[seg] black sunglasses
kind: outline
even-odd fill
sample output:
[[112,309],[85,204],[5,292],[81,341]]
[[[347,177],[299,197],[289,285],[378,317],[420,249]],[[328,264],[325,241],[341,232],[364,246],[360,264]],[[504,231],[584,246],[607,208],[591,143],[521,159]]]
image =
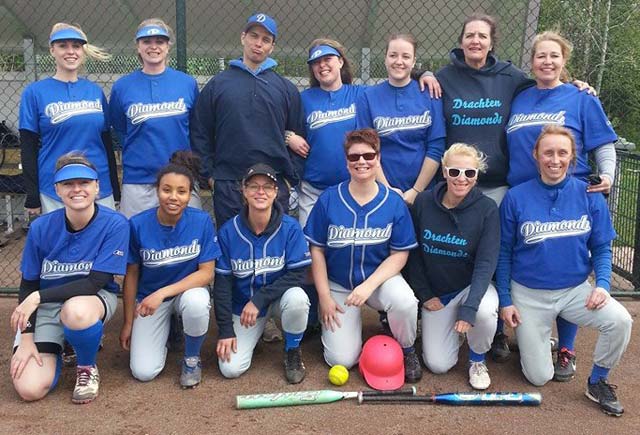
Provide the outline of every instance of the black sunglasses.
[[363,153],[361,154],[357,153],[347,154],[347,160],[350,162],[355,162],[359,161],[361,157],[366,161],[370,161],[375,159],[377,155],[377,152],[369,152],[367,153]]
[[477,177],[478,173],[478,168],[462,168],[448,167],[444,167],[445,170],[448,177],[453,178],[458,178],[462,174],[468,179],[472,179]]

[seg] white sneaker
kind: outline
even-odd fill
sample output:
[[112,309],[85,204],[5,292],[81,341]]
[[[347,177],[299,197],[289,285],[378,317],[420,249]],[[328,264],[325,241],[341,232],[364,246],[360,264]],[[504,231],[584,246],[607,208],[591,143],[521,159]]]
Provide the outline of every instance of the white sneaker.
[[491,382],[487,367],[484,361],[480,362],[476,362],[470,361],[469,374],[469,382],[472,387],[477,390],[485,390],[489,387]]
[[100,377],[97,367],[95,366],[78,366],[76,370],[77,374],[76,384],[72,396],[72,402],[76,404],[83,404],[88,403],[96,399],[99,391]]

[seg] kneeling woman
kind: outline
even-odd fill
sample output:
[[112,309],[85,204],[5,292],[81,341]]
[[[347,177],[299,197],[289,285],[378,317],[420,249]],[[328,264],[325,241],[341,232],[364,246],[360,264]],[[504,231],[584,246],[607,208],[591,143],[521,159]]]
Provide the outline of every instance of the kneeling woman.
[[104,325],[116,311],[118,286],[113,282],[113,275],[125,273],[129,234],[129,225],[122,215],[95,203],[99,191],[98,174],[94,166],[80,153],[69,153],[58,159],[54,176],[55,191],[65,207],[42,216],[32,223],[25,244],[21,266],[20,303],[11,316],[11,326],[17,333],[11,365],[11,374],[16,391],[26,402],[41,399],[57,385],[62,364],[61,351],[65,338],[77,352],[77,377],[72,399],[74,403],[86,403],[96,399],[99,389],[99,376],[95,361]]
[[419,249],[412,251],[407,269],[408,280],[420,302],[422,309],[422,328],[423,358],[427,367],[434,373],[446,373],[458,362],[459,334],[466,334],[469,346],[469,382],[473,388],[482,390],[489,387],[490,379],[485,362],[485,353],[490,349],[497,325],[498,298],[496,290],[490,283],[497,261],[499,237],[499,213],[495,202],[482,194],[476,186],[479,172],[487,170],[486,157],[473,147],[459,142],[449,147],[442,160],[443,174],[446,181],[439,184],[432,190],[419,194],[412,209],[412,213],[416,234],[420,244]]
[[207,287],[213,277],[215,261],[220,255],[215,229],[211,219],[207,213],[188,206],[194,184],[195,157],[189,152],[177,152],[172,158],[172,162],[159,171],[156,183],[159,206],[140,213],[131,218],[131,235],[128,266],[124,284],[124,323],[120,337],[121,346],[125,349],[130,349],[130,367],[133,375],[137,380],[148,381],[153,379],[164,369],[167,353],[166,344],[170,327],[171,314],[175,312],[181,316],[185,337],[185,351],[179,384],[184,388],[196,387],[201,381],[200,349],[208,330],[210,306],[210,295]]
[[285,340],[285,376],[288,382],[293,384],[301,382],[305,375],[305,369],[301,356],[300,343],[307,325],[310,302],[301,286],[311,260],[307,244],[298,221],[285,214],[276,199],[278,182],[275,170],[266,164],[257,164],[249,168],[242,181],[242,192],[245,204],[243,210],[220,228],[219,238],[222,254],[217,266],[214,293],[214,305],[219,334],[216,350],[221,374],[227,378],[237,378],[249,369],[254,349],[263,332],[267,320],[272,314],[280,318]]
[[362,330],[361,307],[364,303],[377,310],[387,312],[391,332],[404,350],[405,378],[407,382],[417,382],[423,374],[414,347],[417,325],[417,301],[411,289],[400,274],[407,261],[410,249],[417,247],[409,212],[401,196],[375,180],[380,168],[380,142],[377,132],[370,128],[347,133],[345,151],[350,179],[326,190],[320,196],[310,215],[305,228],[305,233],[311,245],[312,271],[319,298],[325,361],[330,365],[340,364],[349,368],[357,363],[362,347]]
[[[533,385],[542,386],[554,377],[554,369],[549,343],[553,322],[558,316],[580,326],[588,326],[600,330],[594,353],[594,363],[587,385],[586,397],[598,403],[604,412],[613,415],[621,415],[624,411],[615,394],[615,387],[608,383],[608,373],[620,360],[630,339],[632,320],[625,308],[609,295],[612,256],[611,243],[616,236],[604,197],[599,193],[588,193],[586,183],[569,175],[569,170],[576,165],[576,144],[571,131],[562,126],[546,125],[534,145],[533,153],[540,176],[510,189],[501,205],[501,242],[498,266],[496,274],[503,321],[515,329],[520,349],[520,361],[524,375]],[[595,275],[595,287],[587,280],[592,271]]]

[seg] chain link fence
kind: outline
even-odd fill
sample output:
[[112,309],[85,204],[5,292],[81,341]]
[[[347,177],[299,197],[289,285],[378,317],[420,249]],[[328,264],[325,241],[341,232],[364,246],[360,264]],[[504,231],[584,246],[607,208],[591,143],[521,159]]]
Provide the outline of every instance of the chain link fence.
[[[280,31],[272,57],[278,61],[277,71],[288,78],[302,90],[308,86],[307,52],[309,43],[320,36],[339,40],[347,49],[357,83],[373,83],[386,77],[383,60],[386,37],[395,32],[412,33],[418,41],[417,66],[434,71],[448,62],[448,51],[455,47],[463,20],[473,12],[484,12],[498,18],[500,35],[495,49],[500,59],[507,59],[524,69],[528,69],[531,42],[541,23],[552,25],[572,20],[573,16],[559,14],[556,3],[545,0],[408,1],[345,0],[340,2],[313,0],[302,2],[287,0],[258,1],[246,0],[231,2],[195,0],[128,1],[49,1],[16,0],[0,2],[0,139],[2,158],[0,169],[0,217],[3,223],[0,240],[0,289],[15,289],[19,283],[19,264],[24,238],[23,189],[19,165],[18,118],[20,95],[27,84],[55,73],[55,65],[49,53],[48,38],[52,24],[61,21],[79,24],[86,32],[90,42],[106,49],[114,57],[107,63],[88,60],[85,67],[85,75],[103,87],[107,97],[115,80],[139,67],[134,41],[135,28],[145,18],[160,17],[175,29],[176,40],[172,48],[170,65],[195,76],[201,87],[214,75],[225,68],[230,60],[241,56],[240,34],[248,17],[257,12],[267,13],[277,20]],[[616,256],[617,266],[614,287],[626,290],[640,288],[640,254],[633,257],[640,232],[637,227],[638,175],[632,167],[638,163],[630,153],[621,157],[633,163],[620,162],[619,192],[613,205],[617,225],[624,225],[623,253]],[[615,128],[625,127],[626,117],[617,110]],[[614,97],[603,92],[603,101],[613,103]],[[544,18],[545,9],[552,10],[555,16]],[[205,192],[205,206],[211,209],[211,201]]]

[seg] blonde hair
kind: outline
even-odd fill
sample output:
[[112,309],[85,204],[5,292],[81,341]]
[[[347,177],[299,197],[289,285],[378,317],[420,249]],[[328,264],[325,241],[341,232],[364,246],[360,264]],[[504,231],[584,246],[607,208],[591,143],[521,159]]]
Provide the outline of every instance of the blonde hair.
[[454,156],[460,156],[469,157],[475,160],[477,168],[480,172],[485,173],[488,167],[486,155],[475,147],[464,143],[453,143],[444,154],[441,161],[443,166],[447,166],[447,161]]
[[565,62],[565,66],[562,71],[560,76],[560,80],[565,83],[571,81],[570,75],[566,67],[570,59],[573,48],[572,44],[558,32],[554,31],[546,31],[535,36],[532,48],[531,58],[533,62],[537,49],[537,48],[540,43],[548,41],[557,43],[561,47],[561,52]]
[[61,30],[68,29],[72,29],[76,31],[82,35],[87,42],[88,43],[83,44],[83,50],[86,56],[99,61],[106,62],[110,60],[112,56],[105,50],[89,43],[86,34],[79,25],[73,25],[68,23],[60,22],[53,25],[51,30],[50,37],[55,33]]

